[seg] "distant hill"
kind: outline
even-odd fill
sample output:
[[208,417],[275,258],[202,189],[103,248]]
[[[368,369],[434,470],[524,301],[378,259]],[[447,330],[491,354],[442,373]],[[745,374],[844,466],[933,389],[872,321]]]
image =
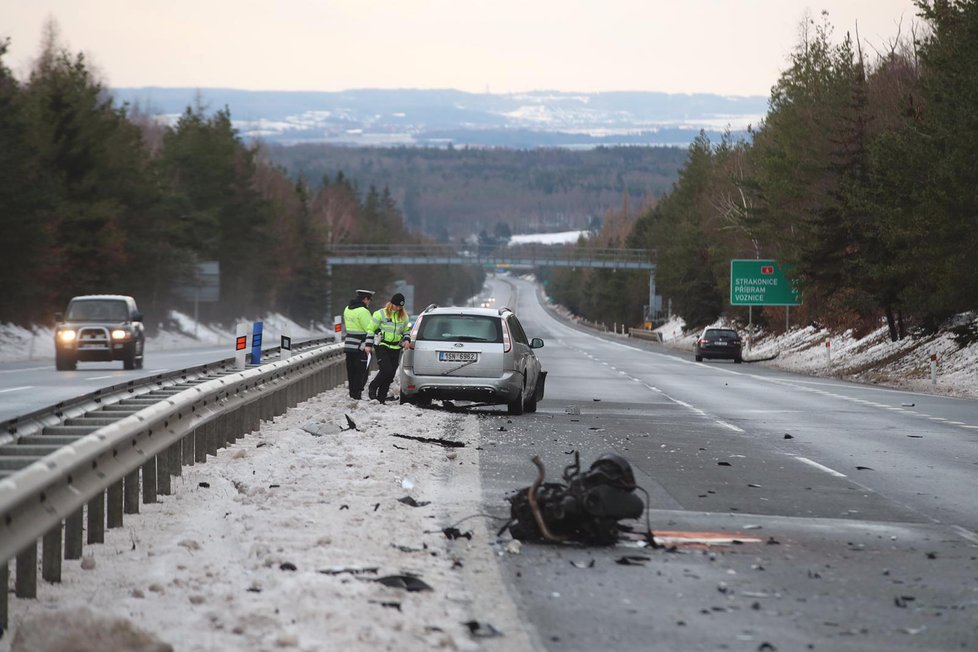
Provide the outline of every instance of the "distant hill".
[[501,94],[477,94],[451,90],[354,90],[338,92],[254,91],[213,88],[144,88],[112,88],[115,99],[173,119],[198,101],[212,111],[228,106],[236,127],[245,138],[259,138],[268,143],[289,144],[312,142],[353,146],[406,146],[445,147],[449,142],[457,146],[524,148],[544,147],[587,148],[603,145],[668,145],[685,147],[702,128],[715,140],[727,127],[736,134],[743,133],[748,124],[757,124],[767,112],[767,98],[759,96],[731,97],[707,94],[672,94],[649,92],[572,93],[541,91]]
[[264,148],[271,160],[317,187],[325,176],[334,179],[339,171],[355,182],[363,193],[371,185],[380,190],[388,188],[401,209],[410,228],[443,239],[475,234],[483,230],[492,235],[499,222],[508,225],[513,233],[553,232],[588,228],[600,222],[609,210],[620,210],[626,200],[633,211],[671,189],[687,156],[686,147],[599,147],[585,150],[545,149],[516,150],[501,148],[352,147],[307,143],[288,146],[272,145]]

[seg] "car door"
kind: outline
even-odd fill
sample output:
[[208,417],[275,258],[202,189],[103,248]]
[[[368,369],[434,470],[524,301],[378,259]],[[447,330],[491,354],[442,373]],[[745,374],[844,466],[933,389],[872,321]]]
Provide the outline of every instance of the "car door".
[[527,393],[534,392],[540,369],[540,363],[531,347],[527,336],[521,324],[515,314],[510,314],[507,318],[507,322],[513,343],[514,361],[516,370],[523,374],[526,380]]

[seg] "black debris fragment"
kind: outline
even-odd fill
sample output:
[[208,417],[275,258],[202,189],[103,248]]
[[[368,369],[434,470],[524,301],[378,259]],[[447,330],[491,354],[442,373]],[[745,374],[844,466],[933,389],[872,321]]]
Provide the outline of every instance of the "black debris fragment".
[[287,571],[297,571],[297,566],[290,562],[284,562],[279,566],[280,570]]
[[766,545],[780,545],[780,542],[777,540],[772,536],[766,541]]
[[376,567],[335,567],[330,569],[323,569],[316,571],[321,574],[332,575],[349,574],[353,575],[370,574],[376,574],[380,568]]
[[203,481],[198,483],[198,487],[201,488],[210,488],[210,486],[209,482],[208,482]]
[[358,429],[356,424],[349,416],[345,414],[344,416],[345,416],[348,426],[347,430],[356,430]]
[[768,642],[762,642],[758,648],[758,652],[777,652],[777,648],[772,644]]
[[377,601],[371,600],[370,603],[374,604],[378,604],[383,607],[388,608],[393,608],[401,612],[401,603],[397,601]]
[[723,466],[728,467],[732,466],[730,462],[722,461],[721,461],[716,464],[719,466]]
[[856,470],[873,470],[871,467],[865,466],[855,466]]
[[785,433],[783,438],[786,439],[793,439],[794,437],[794,436],[788,433]]
[[478,638],[488,638],[502,636],[502,632],[488,622],[481,622],[473,620],[462,623],[468,627],[472,636]]
[[400,446],[399,446],[396,444],[392,444],[392,445],[395,449],[402,450],[408,450],[408,448]]
[[921,435],[906,435],[910,438],[923,438],[923,436]]
[[422,507],[430,504],[430,501],[416,501],[413,497],[409,496],[405,496],[397,499],[397,501],[412,507]]
[[377,511],[380,505],[379,501],[378,503],[375,504],[373,508],[373,511]]
[[349,505],[347,504],[341,504],[339,508],[340,511],[345,510],[349,510]]
[[269,489],[280,488],[280,485],[278,484],[270,484],[269,487]]
[[616,559],[615,563],[621,565],[636,565],[641,566],[650,561],[650,557],[635,555],[627,555]]
[[498,431],[504,432],[508,430],[507,429],[505,426],[500,426],[498,429]]
[[245,590],[248,592],[259,593],[263,592],[261,588],[256,586],[251,586]]
[[898,596],[894,598],[894,606],[901,608],[906,608],[909,602],[915,601],[915,596]]
[[409,575],[393,575],[381,577],[374,580],[391,588],[401,588],[410,592],[429,591],[434,589],[419,578]]
[[393,432],[391,436],[406,439],[408,439],[425,443],[430,443],[439,445],[450,448],[458,448],[465,447],[465,443],[461,442],[437,438],[432,438],[404,435]]
[[473,535],[471,531],[465,532],[463,533],[458,529],[454,527],[446,527],[442,531],[448,539],[453,539],[465,538],[471,540]]
[[930,560],[938,559],[937,558],[937,553],[935,552],[930,552],[926,553],[926,558]]

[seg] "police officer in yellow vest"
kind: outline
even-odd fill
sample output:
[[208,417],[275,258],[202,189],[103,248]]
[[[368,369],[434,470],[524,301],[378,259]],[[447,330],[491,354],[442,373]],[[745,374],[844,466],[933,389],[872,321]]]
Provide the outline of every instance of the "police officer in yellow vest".
[[368,398],[376,399],[383,405],[387,399],[387,393],[394,378],[402,348],[411,348],[409,328],[409,318],[404,308],[405,298],[402,293],[395,293],[385,307],[374,312],[371,325],[368,329],[368,333],[373,336],[373,347],[376,352],[379,371],[368,387]]
[[368,376],[368,355],[372,341],[372,332],[368,332],[372,323],[372,318],[368,307],[374,292],[369,290],[357,289],[355,297],[344,310],[343,315],[344,326],[346,333],[344,345],[349,394],[351,398],[358,399],[362,398],[362,391]]

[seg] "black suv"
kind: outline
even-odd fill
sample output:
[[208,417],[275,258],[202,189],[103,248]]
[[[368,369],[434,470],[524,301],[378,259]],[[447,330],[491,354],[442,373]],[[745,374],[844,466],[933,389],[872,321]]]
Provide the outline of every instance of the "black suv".
[[714,359],[721,358],[731,359],[736,363],[742,363],[742,340],[735,329],[723,327],[706,327],[694,345],[694,357],[697,362],[702,362],[704,358]]
[[89,295],[74,297],[69,303],[65,314],[56,313],[55,344],[56,370],[74,370],[78,361],[105,361],[122,360],[124,368],[129,370],[143,367],[145,338],[142,312],[138,311],[134,298],[122,295]]

